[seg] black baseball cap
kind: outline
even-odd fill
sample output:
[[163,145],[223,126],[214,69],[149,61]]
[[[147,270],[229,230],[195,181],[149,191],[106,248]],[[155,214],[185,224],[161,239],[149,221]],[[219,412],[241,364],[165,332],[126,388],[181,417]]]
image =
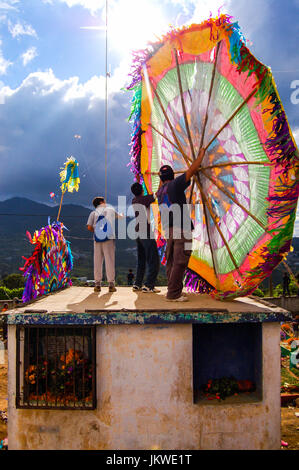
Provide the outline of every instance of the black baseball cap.
[[143,188],[141,184],[137,182],[136,182],[132,184],[131,189],[132,193],[136,196],[138,196],[142,194]]
[[160,178],[162,181],[173,180],[174,178],[174,172],[170,165],[163,165],[160,169],[159,174]]

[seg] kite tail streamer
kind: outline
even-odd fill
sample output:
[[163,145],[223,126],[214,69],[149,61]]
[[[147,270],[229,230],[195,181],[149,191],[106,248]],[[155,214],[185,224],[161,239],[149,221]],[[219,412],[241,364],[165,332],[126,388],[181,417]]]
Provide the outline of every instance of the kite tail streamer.
[[141,108],[142,90],[141,83],[135,85],[134,90],[134,94],[132,100],[132,105],[129,120],[133,119],[133,129],[131,137],[131,145],[130,155],[131,157],[129,165],[131,166],[131,170],[135,177],[135,179],[140,179],[141,175],[140,163],[141,147],[141,137],[142,133],[140,116]]

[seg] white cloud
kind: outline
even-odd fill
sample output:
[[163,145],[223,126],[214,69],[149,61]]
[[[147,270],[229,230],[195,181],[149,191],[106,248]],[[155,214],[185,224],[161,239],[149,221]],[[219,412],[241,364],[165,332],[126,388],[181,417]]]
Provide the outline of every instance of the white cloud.
[[2,42],[0,39],[0,75],[5,75],[9,66],[12,65],[12,62],[9,61],[4,58],[1,49]]
[[16,10],[18,9],[14,6],[17,5],[19,2],[19,0],[10,0],[8,1],[0,1],[0,10]]
[[227,13],[231,2],[231,0],[202,0],[198,1],[194,0],[193,2],[195,9],[192,18],[189,22],[194,22],[199,23],[210,17],[211,14],[213,17],[218,16],[218,12],[223,13]]
[[23,53],[21,57],[22,57],[23,65],[25,66],[30,62],[38,55],[37,52],[36,47],[32,47],[27,50],[27,51]]
[[37,33],[36,32],[32,26],[27,24],[22,24],[19,22],[15,24],[12,24],[9,20],[8,25],[8,27],[9,31],[13,37],[13,38],[26,35],[30,36],[37,37]]
[[8,61],[3,57],[1,51],[0,54],[0,75],[5,75],[9,66],[12,65],[12,62]]
[[42,96],[53,95],[58,93],[62,102],[70,102],[79,99],[83,99],[91,101],[95,99],[104,99],[105,93],[105,86],[104,77],[93,77],[85,83],[81,84],[78,77],[71,77],[65,80],[61,80],[56,77],[52,69],[41,72],[34,72],[29,74],[18,88],[12,92],[16,94],[25,89],[30,90],[32,94]]
[[[105,77],[94,77],[84,83],[80,83],[78,77],[62,80],[58,79],[51,69],[46,71],[29,74],[19,87],[14,89],[4,85],[0,91],[5,98],[4,104],[0,106],[1,127],[0,132],[1,151],[0,197],[9,197],[15,195],[22,195],[33,199],[47,201],[49,192],[59,190],[59,182],[58,173],[67,156],[73,155],[78,159],[81,182],[79,194],[72,197],[73,203],[89,203],[92,198],[104,184],[103,160],[104,156],[105,106],[104,93]],[[108,166],[109,184],[108,193],[109,201],[116,203],[116,194],[126,194],[132,177],[128,167],[131,126],[127,121],[130,105],[130,93],[126,94],[119,92],[109,96],[108,127],[108,147],[109,157]],[[80,143],[75,139],[75,135],[81,135]]]
[[294,128],[293,132],[292,130],[294,138],[298,146],[299,146],[299,127],[295,127],[297,128]]
[[[64,3],[70,8],[74,6],[81,6],[86,9],[87,9],[92,13],[94,13],[100,10],[105,4],[105,0],[58,0],[62,3]],[[51,0],[46,2],[48,3],[53,3]]]

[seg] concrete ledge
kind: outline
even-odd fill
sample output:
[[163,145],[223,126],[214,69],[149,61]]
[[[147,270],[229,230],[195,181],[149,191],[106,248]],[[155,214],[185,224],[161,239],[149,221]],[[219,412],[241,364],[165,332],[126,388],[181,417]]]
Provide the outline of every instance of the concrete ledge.
[[195,312],[179,310],[175,312],[171,311],[153,312],[114,312],[74,313],[51,313],[39,312],[19,314],[12,314],[8,316],[8,324],[39,325],[97,325],[120,324],[161,324],[178,323],[182,324],[195,323],[203,323],[207,324],[216,323],[244,323],[248,322],[253,323],[259,322],[263,323],[268,322],[277,322],[290,321],[290,317],[285,314],[272,312],[257,313],[241,312],[237,313],[221,312]]

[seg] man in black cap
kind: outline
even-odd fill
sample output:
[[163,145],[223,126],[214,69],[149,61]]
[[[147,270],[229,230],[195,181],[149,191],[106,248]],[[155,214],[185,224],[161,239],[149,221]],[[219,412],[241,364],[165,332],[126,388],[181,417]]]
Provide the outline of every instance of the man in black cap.
[[160,179],[160,187],[156,194],[160,208],[162,225],[165,232],[167,241],[166,254],[167,263],[166,268],[168,283],[168,287],[166,299],[170,301],[179,301],[183,302],[188,300],[184,294],[182,294],[184,272],[188,265],[192,247],[192,235],[193,225],[190,216],[185,195],[185,191],[190,184],[191,177],[194,175],[200,166],[204,155],[204,151],[202,148],[198,157],[191,165],[185,173],[175,178],[173,170],[169,165],[163,165],[160,169],[159,173]]

